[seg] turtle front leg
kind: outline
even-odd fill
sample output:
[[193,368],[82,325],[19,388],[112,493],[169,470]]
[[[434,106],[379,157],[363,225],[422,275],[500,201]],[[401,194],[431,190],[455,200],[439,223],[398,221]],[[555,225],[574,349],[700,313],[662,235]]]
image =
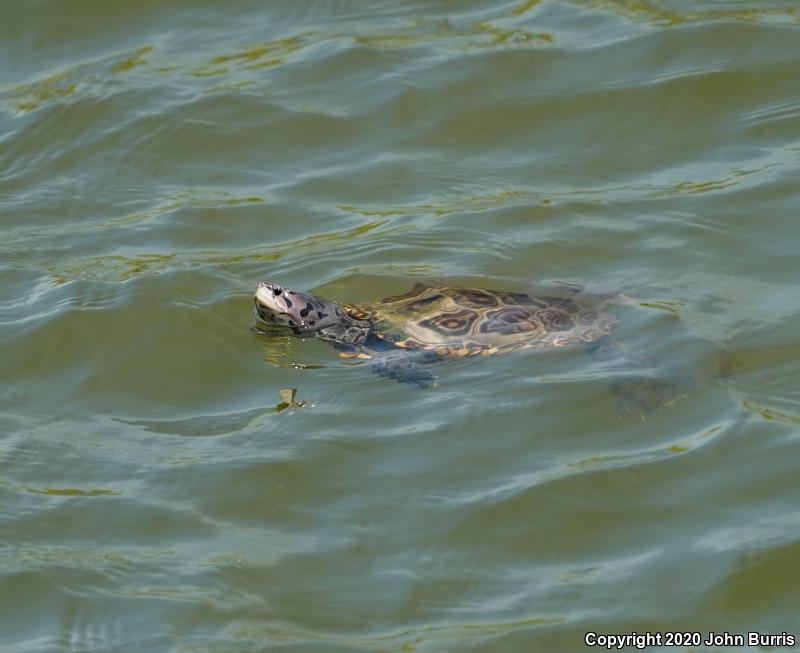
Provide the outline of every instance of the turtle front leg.
[[376,353],[373,357],[372,364],[372,370],[379,375],[422,388],[428,388],[436,385],[437,377],[423,365],[438,361],[438,356],[432,352],[412,351],[401,349],[394,350]]

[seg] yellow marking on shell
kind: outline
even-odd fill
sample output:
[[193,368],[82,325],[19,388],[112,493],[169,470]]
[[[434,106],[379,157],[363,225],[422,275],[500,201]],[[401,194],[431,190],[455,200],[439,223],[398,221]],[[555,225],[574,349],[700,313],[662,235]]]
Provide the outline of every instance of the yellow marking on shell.
[[372,358],[370,355],[362,352],[339,352],[338,356],[343,359],[368,359]]
[[366,306],[345,305],[343,308],[346,314],[354,319],[361,320],[368,320],[374,318],[376,315],[376,311]]

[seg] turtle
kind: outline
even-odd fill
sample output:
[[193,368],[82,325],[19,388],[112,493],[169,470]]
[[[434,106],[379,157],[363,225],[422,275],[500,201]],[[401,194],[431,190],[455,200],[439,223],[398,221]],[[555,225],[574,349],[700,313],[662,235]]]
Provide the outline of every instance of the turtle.
[[371,359],[373,371],[383,376],[423,388],[435,386],[437,379],[427,365],[445,359],[495,355],[528,349],[549,349],[583,346],[592,351],[609,348],[608,336],[617,324],[616,318],[603,309],[610,303],[628,303],[622,295],[611,295],[591,301],[580,286],[565,283],[541,296],[517,292],[418,283],[407,293],[386,298],[375,305],[341,304],[272,283],[262,282],[256,287],[254,314],[258,327],[286,330],[298,336],[313,336],[330,343],[345,355]]

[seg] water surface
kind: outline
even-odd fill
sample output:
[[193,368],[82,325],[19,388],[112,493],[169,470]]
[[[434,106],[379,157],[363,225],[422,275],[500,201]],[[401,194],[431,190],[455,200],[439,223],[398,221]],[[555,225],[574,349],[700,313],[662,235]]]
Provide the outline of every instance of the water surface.
[[[132,651],[581,651],[585,632],[701,631],[799,634],[797,572],[800,561],[800,401],[797,368],[800,126],[800,9],[790,1],[634,2],[625,0],[488,2],[121,2],[5,3],[0,29],[0,645],[8,653]],[[698,380],[670,402],[641,414],[625,412],[613,390],[622,372],[580,352],[530,352],[436,366],[439,387],[425,392],[373,376],[367,363],[340,360],[323,342],[259,338],[250,331],[253,288],[263,278],[349,302],[368,302],[408,290],[417,280],[529,292],[552,279],[583,284],[592,292],[624,292],[635,304],[619,308],[618,341],[662,370],[681,368]],[[276,412],[279,390],[291,386],[305,406]]]

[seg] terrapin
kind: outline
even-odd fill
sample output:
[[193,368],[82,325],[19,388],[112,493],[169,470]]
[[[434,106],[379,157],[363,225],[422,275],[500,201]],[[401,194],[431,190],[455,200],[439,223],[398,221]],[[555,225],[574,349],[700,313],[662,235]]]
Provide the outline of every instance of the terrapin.
[[599,348],[616,324],[615,318],[602,310],[604,305],[623,296],[609,296],[593,304],[584,297],[579,286],[565,285],[558,291],[535,297],[524,293],[418,284],[406,294],[386,298],[374,306],[341,305],[310,294],[293,291],[276,284],[259,283],[255,293],[255,316],[258,324],[270,328],[287,329],[297,336],[315,336],[352,355],[371,358],[374,371],[381,375],[424,388],[435,384],[436,378],[426,366],[443,358],[482,356],[527,349],[545,349],[584,345],[590,348]]

